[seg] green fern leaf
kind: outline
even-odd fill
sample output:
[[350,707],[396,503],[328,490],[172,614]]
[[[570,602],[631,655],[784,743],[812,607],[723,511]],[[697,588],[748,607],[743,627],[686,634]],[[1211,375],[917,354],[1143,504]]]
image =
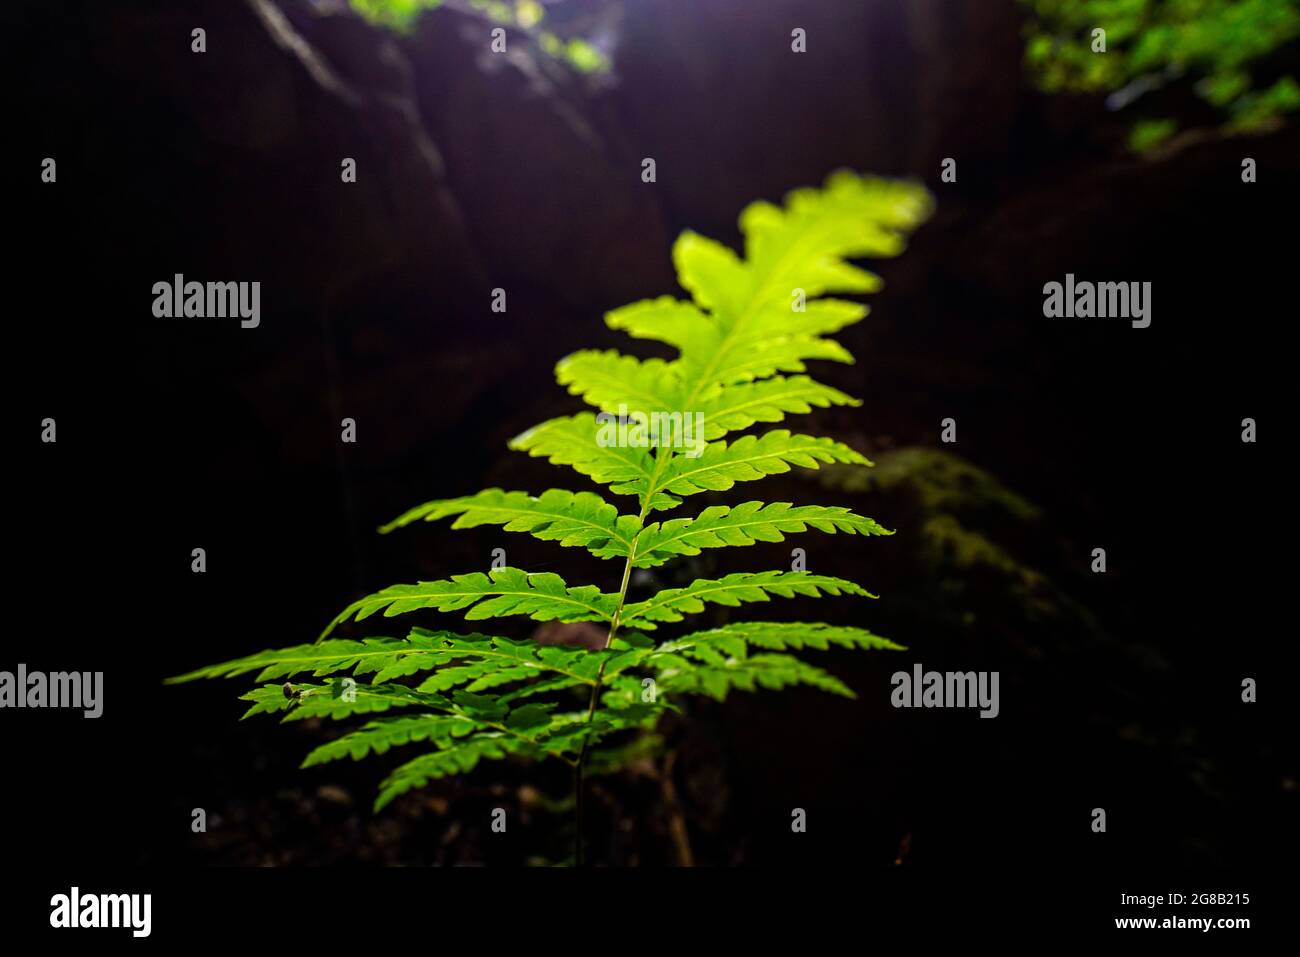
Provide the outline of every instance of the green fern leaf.
[[852,355],[838,343],[833,340],[807,336],[788,335],[737,342],[720,358],[714,359],[708,369],[696,368],[692,362],[683,366],[682,375],[689,380],[704,382],[710,385],[728,385],[762,379],[777,373],[801,373],[806,371],[805,360],[822,360],[850,364],[854,362]]
[[552,717],[550,725],[537,735],[536,741],[546,753],[559,757],[565,757],[579,751],[585,746],[620,732],[641,730],[651,728],[664,711],[663,705],[650,705],[638,702],[628,702],[616,710],[597,710],[589,716],[584,712],[574,712]]
[[668,656],[659,674],[658,685],[666,692],[703,694],[721,701],[733,687],[745,691],[766,690],[780,690],[790,685],[805,684],[840,696],[852,698],[857,697],[846,685],[825,671],[791,656],[765,653],[741,658],[719,659],[710,663],[698,663],[679,656]]
[[688,384],[686,406],[715,386],[762,378],[777,372],[802,372],[804,360],[818,358],[853,361],[841,346],[817,336],[862,317],[861,309],[840,310],[838,325],[802,327],[793,317],[806,315],[807,301],[830,292],[873,292],[881,286],[877,276],[846,263],[846,257],[897,255],[903,248],[903,236],[928,216],[929,202],[925,192],[907,184],[863,178],[844,172],[833,174],[824,190],[799,190],[789,196],[785,210],[763,201],[747,207],[739,219],[747,250],[744,261],[716,242],[687,231],[674,245],[674,259],[681,283],[710,317],[691,331],[660,302],[655,315],[613,312],[606,320],[614,327],[627,327],[633,334],[658,338],[678,347],[682,355],[675,365],[681,381]]
[[422,693],[398,684],[368,685],[357,683],[346,686],[340,678],[324,685],[293,685],[290,692],[280,685],[262,686],[244,695],[240,699],[253,702],[243,718],[265,713],[270,714],[285,713],[282,720],[289,721],[326,717],[340,719],[354,715],[386,711],[391,709],[417,706],[436,710],[451,711],[454,703],[445,697]]
[[486,731],[457,741],[440,750],[420,756],[394,770],[380,786],[380,792],[374,804],[374,811],[378,812],[398,796],[425,785],[431,780],[451,775],[469,773],[482,759],[501,759],[513,754],[536,755],[539,750],[533,742],[499,731]]
[[703,417],[705,439],[718,439],[730,432],[747,428],[758,422],[770,423],[781,421],[788,413],[809,413],[814,407],[823,408],[834,406],[859,406],[861,402],[833,388],[817,382],[806,376],[778,377],[720,388],[698,403],[698,411]]
[[735,507],[715,506],[706,509],[697,517],[672,520],[648,525],[637,538],[635,567],[655,567],[681,555],[698,555],[703,548],[753,545],[756,541],[783,542],[786,533],[800,533],[810,528],[833,534],[837,532],[866,535],[888,535],[892,533],[870,519],[856,514],[843,507],[806,506],[796,507],[788,503],[765,504],[753,500]]
[[[441,651],[448,659],[475,659],[473,666],[461,666],[467,670],[454,677],[475,682],[479,687],[470,686],[466,690],[473,692],[482,688],[498,686],[520,678],[558,675],[574,683],[593,684],[602,668],[620,670],[629,656],[627,652],[611,651],[594,652],[584,648],[557,646],[542,646],[532,641],[475,635],[467,636],[448,636],[444,634],[440,642]],[[425,691],[441,690],[460,682],[447,675],[453,669],[443,669],[420,686]]]
[[[619,446],[600,443],[597,438],[601,428],[594,413],[585,412],[571,416],[552,419],[522,433],[510,442],[510,448],[526,452],[531,456],[545,456],[552,464],[569,466],[600,484],[608,485],[615,494],[641,495],[651,479],[655,465],[653,454],[640,446]],[[677,500],[662,495],[660,507],[669,507],[678,504]]]
[[493,570],[487,574],[473,573],[456,576],[449,580],[392,586],[353,602],[331,622],[322,636],[328,635],[338,625],[349,620],[359,621],[381,611],[385,617],[428,608],[443,611],[466,610],[466,618],[472,620],[513,615],[527,615],[535,620],[558,620],[568,622],[610,620],[618,603],[618,595],[601,594],[596,586],[569,588],[559,576],[551,573],[530,573],[509,567]]
[[541,540],[556,541],[562,546],[586,548],[598,557],[609,558],[627,556],[641,524],[640,519],[632,515],[619,515],[617,509],[594,493],[550,489],[538,497],[522,492],[506,492],[500,489],[489,489],[472,496],[430,502],[412,509],[379,530],[385,532],[419,521],[432,521],[456,515],[452,528],[471,528],[489,524],[503,526],[505,531],[526,532]]
[[[789,307],[777,307],[775,321],[762,325],[751,323],[745,335],[728,334],[709,317],[691,304],[665,297],[647,300],[607,313],[606,322],[612,328],[628,332],[635,337],[656,339],[677,347],[683,353],[677,367],[681,380],[703,386],[747,381],[781,372],[804,372],[805,360],[822,359],[846,363],[854,362],[851,354],[839,343],[799,329],[797,323],[791,323]],[[804,329],[839,328],[839,323],[825,321],[803,324]],[[856,319],[865,314],[865,308],[841,302]],[[702,360],[711,363],[708,369],[701,368]]]
[[[701,357],[710,355],[725,346],[728,350],[785,338],[812,339],[833,333],[864,318],[869,311],[864,305],[843,300],[819,299],[807,302],[802,311],[791,310],[789,302],[782,300],[777,309],[770,308],[748,318],[744,328],[724,331],[715,317],[692,303],[667,296],[639,301],[606,313],[605,321],[610,328],[623,331],[635,338],[658,340],[676,348],[685,356],[691,356],[694,362],[680,365],[683,380],[692,381],[686,373]],[[680,248],[686,241],[684,237],[675,248]]]
[[879,287],[879,280],[862,270],[846,269],[845,259],[862,257],[883,258],[898,255],[905,246],[905,236],[929,215],[931,204],[927,193],[909,182],[857,176],[845,170],[831,174],[824,189],[804,188],[787,195],[785,209],[766,202],[753,203],[742,212],[739,223],[745,236],[746,260],[753,274],[762,278],[760,289],[773,289],[784,296],[792,284],[805,289],[810,298],[829,292],[869,292]]
[[571,678],[553,678],[534,682],[501,695],[498,700],[508,704],[526,698],[572,688],[584,683]]
[[439,715],[423,714],[381,719],[369,722],[360,729],[344,735],[311,751],[300,765],[305,768],[344,758],[359,760],[372,753],[381,754],[394,747],[422,741],[434,741],[441,747],[448,747],[455,739],[485,728],[480,722],[463,715]]
[[697,302],[715,316],[734,316],[740,314],[752,297],[752,275],[744,262],[727,246],[687,229],[674,243],[672,257],[681,284]]
[[465,690],[476,693],[496,687],[537,677],[537,671],[526,664],[503,668],[497,662],[480,660],[472,663],[442,668],[420,683],[419,690],[429,692],[443,691],[464,684]]
[[625,627],[635,626],[644,630],[654,630],[657,622],[674,622],[682,620],[684,615],[703,612],[707,602],[736,607],[745,602],[766,602],[771,594],[788,598],[797,595],[816,598],[824,592],[831,595],[847,594],[876,598],[857,584],[841,579],[804,572],[767,571],[756,573],[735,573],[718,580],[698,580],[685,587],[662,590],[649,600],[624,606],[620,624]]
[[460,635],[415,629],[407,639],[387,638],[368,638],[357,641],[346,639],[332,639],[288,648],[263,651],[166,679],[166,683],[180,683],[202,678],[234,677],[257,670],[257,681],[262,682],[309,672],[317,677],[350,670],[357,676],[372,674],[375,684],[431,668],[450,659],[444,652],[443,639],[488,640],[479,635]]
[[557,381],[575,395],[606,412],[637,411],[647,413],[679,408],[680,385],[675,370],[665,361],[658,359],[642,360],[613,351],[583,350],[568,356],[556,365]]
[[623,331],[635,338],[657,340],[675,347],[680,351],[707,348],[720,334],[712,317],[692,303],[664,295],[653,299],[639,301],[607,312],[605,316],[606,324],[613,329]]
[[[406,639],[369,638],[359,641],[332,639],[313,644],[265,651],[167,679],[170,684],[205,678],[232,677],[256,671],[259,682],[310,672],[317,677],[351,670],[355,676],[372,675],[373,685],[437,668],[438,673],[419,687],[422,691],[441,691],[462,683],[470,683],[466,690],[473,692],[529,678],[557,676],[555,687],[593,683],[603,664],[611,675],[630,664],[628,651],[590,652],[584,649],[540,646],[533,642],[473,634],[461,634],[415,628]],[[475,662],[459,671],[447,665],[468,659]]]
[[841,463],[868,466],[872,463],[850,447],[831,439],[792,434],[787,430],[773,430],[761,436],[746,435],[730,443],[723,441],[709,443],[697,459],[678,456],[672,459],[657,480],[658,487],[681,497],[705,491],[727,491],[737,482],[757,480],[769,475],[785,473],[793,466],[817,469],[820,463]]
[[740,622],[689,634],[660,645],[656,653],[691,653],[699,649],[717,648],[723,655],[741,658],[747,654],[747,645],[773,651],[811,649],[826,650],[832,646],[865,650],[906,650],[902,646],[863,629],[815,623]]
[[[371,753],[383,753],[393,747],[425,741],[433,742],[440,749],[455,748],[456,740],[477,732],[497,731],[530,743],[535,741],[535,735],[544,735],[550,731],[552,704],[530,704],[506,713],[496,703],[490,713],[477,708],[477,713],[461,710],[454,714],[402,716],[369,722],[359,730],[344,735],[312,751],[302,763],[303,768],[347,757],[358,760]],[[463,703],[473,696],[459,696]]]

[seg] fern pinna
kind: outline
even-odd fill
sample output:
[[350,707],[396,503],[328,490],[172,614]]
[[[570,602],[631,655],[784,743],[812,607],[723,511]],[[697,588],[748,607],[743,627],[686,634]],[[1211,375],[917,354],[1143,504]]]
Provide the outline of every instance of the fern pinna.
[[[853,693],[831,674],[788,653],[807,648],[897,649],[896,645],[864,629],[805,623],[741,622],[662,639],[659,631],[715,604],[732,607],[778,597],[869,594],[855,582],[802,571],[740,572],[667,589],[636,603],[626,600],[631,573],[708,549],[781,541],[790,533],[891,534],[874,521],[843,508],[749,501],[736,506],[712,505],[689,517],[660,517],[698,494],[821,463],[871,464],[843,443],[781,429],[735,435],[818,407],[857,405],[859,401],[806,375],[806,360],[854,361],[830,335],[865,316],[866,307],[825,294],[872,292],[881,281],[846,259],[895,256],[929,210],[930,196],[919,185],[838,172],[820,189],[795,190],[782,206],[754,202],[740,216],[745,258],[716,242],[688,231],[673,246],[673,262],[690,302],[666,296],[618,308],[605,316],[609,327],[676,348],[676,360],[642,359],[612,351],[580,351],[558,362],[557,380],[596,409],[546,421],[513,439],[512,448],[570,467],[631,504],[625,511],[595,492],[552,489],[539,495],[498,489],[419,505],[380,530],[454,517],[453,528],[497,525],[620,563],[615,591],[509,567],[386,588],[347,605],[314,643],[263,652],[193,671],[170,681],[258,674],[246,716],[265,712],[292,719],[382,715],[310,752],[303,767],[409,746],[421,753],[392,772],[380,787],[374,810],[433,779],[466,772],[490,757],[555,758],[575,768],[581,831],[582,774],[589,759],[617,767],[620,739],[650,730],[680,695],[703,694],[720,700],[732,689],[779,689],[797,682],[849,697]],[[426,610],[463,613],[471,621],[517,615],[541,621],[596,622],[607,633],[602,651],[487,634],[413,628],[405,637],[333,638],[338,625]]]

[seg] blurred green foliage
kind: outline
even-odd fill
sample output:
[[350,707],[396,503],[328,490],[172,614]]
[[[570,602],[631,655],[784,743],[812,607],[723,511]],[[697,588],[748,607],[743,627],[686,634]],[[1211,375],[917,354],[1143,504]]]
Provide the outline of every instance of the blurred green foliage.
[[[1121,109],[1145,94],[1178,82],[1191,84],[1196,94],[1222,116],[1225,129],[1232,131],[1257,130],[1277,121],[1282,114],[1300,108],[1300,87],[1292,75],[1270,76],[1263,86],[1256,75],[1260,62],[1300,35],[1300,0],[1020,0],[1032,11],[1027,33],[1026,60],[1041,87],[1048,92],[1111,92],[1111,108]],[[1178,121],[1167,117],[1149,117],[1134,125],[1129,145],[1140,152],[1157,146],[1178,131]],[[1097,52],[1094,31],[1105,30],[1105,52]]]
[[[584,73],[604,71],[609,65],[607,58],[594,46],[580,37],[563,38],[550,31],[540,28],[545,16],[544,6],[536,0],[466,0],[468,6],[501,23],[530,31],[543,51],[549,55],[566,62],[575,69]],[[409,30],[422,12],[442,5],[445,0],[349,0],[353,9],[369,20],[399,31]]]

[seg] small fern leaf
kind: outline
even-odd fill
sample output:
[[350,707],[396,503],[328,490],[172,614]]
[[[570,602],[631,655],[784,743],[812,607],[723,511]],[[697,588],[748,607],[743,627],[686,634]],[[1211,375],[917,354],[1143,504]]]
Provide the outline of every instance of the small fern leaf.
[[932,204],[927,192],[915,183],[858,176],[848,171],[838,171],[829,177],[825,189],[805,188],[789,193],[784,208],[765,202],[754,202],[741,213],[740,224],[745,237],[746,261],[754,277],[759,277],[753,297],[761,299],[768,290],[783,299],[794,285],[804,289],[810,298],[830,292],[872,292],[879,288],[880,279],[843,261],[847,258],[897,256],[904,248],[906,235],[928,217]]
[[[681,379],[699,395],[710,386],[767,377],[776,372],[803,372],[805,360],[818,359],[852,363],[852,355],[838,343],[820,336],[835,332],[867,315],[866,306],[840,300],[816,300],[806,304],[802,311],[792,311],[788,301],[773,301],[761,309],[750,309],[743,326],[724,330],[714,316],[700,311],[694,304],[665,296],[650,300],[643,300],[606,313],[606,325],[637,338],[655,339],[677,348],[682,358],[675,364]],[[695,234],[686,233],[679,245]]]
[[513,754],[535,756],[538,750],[534,743],[502,731],[485,731],[458,740],[444,748],[419,757],[395,769],[381,785],[380,792],[374,804],[374,811],[378,812],[396,798],[410,791],[424,786],[431,780],[469,772],[483,759],[501,759]]
[[370,754],[382,754],[395,747],[422,741],[436,741],[442,748],[450,745],[454,738],[462,737],[484,728],[482,724],[467,716],[423,714],[381,719],[369,722],[361,728],[311,750],[300,766],[305,768],[344,758],[360,760]]
[[692,303],[676,299],[670,296],[661,296],[654,299],[638,301],[606,313],[605,320],[609,328],[625,332],[632,337],[660,341],[675,347],[680,351],[707,349],[715,343],[720,333],[712,317]]
[[762,317],[773,324],[772,328],[782,334],[796,336],[820,336],[829,335],[860,321],[870,313],[868,307],[860,303],[828,298],[822,298],[808,301],[803,311],[792,311],[783,299],[778,327],[775,312],[765,312]]
[[477,572],[453,577],[449,580],[392,586],[353,602],[330,623],[321,637],[327,636],[338,625],[349,620],[359,621],[380,612],[387,617],[427,608],[446,612],[466,610],[466,619],[476,620],[513,615],[527,615],[535,620],[584,621],[610,621],[617,603],[618,595],[600,593],[596,586],[568,587],[560,576],[550,573],[528,573],[519,569],[506,567],[485,574]]
[[542,646],[533,641],[476,635],[462,636],[448,636],[444,634],[440,645],[451,658],[477,658],[503,668],[526,667],[537,675],[556,674],[580,683],[593,684],[603,664],[607,667],[623,658],[626,653],[621,651],[593,651],[583,647],[565,646]]
[[[820,623],[740,622],[685,635],[660,645],[655,653],[707,653],[702,649],[715,649],[726,657],[744,657],[749,646],[775,651],[810,649],[826,650],[833,646],[862,650],[905,650],[904,647],[864,629]],[[646,661],[653,662],[653,654]]]
[[354,682],[345,684],[343,679],[336,679],[325,685],[294,684],[288,692],[282,685],[261,686],[242,696],[241,700],[254,702],[242,718],[264,713],[271,714],[284,713],[282,720],[287,722],[312,718],[344,718],[352,715],[380,712],[403,707],[418,707],[451,712],[454,708],[453,702],[445,697],[422,693],[398,684],[366,685]]
[[766,571],[755,573],[735,573],[718,580],[698,580],[685,587],[662,590],[649,600],[625,606],[620,620],[622,626],[653,630],[657,627],[654,622],[680,622],[685,615],[704,611],[706,601],[734,608],[745,602],[764,602],[770,600],[770,594],[788,598],[796,595],[817,598],[824,592],[831,595],[845,594],[875,598],[859,585],[842,579],[805,572]]
[[745,435],[730,443],[723,441],[709,443],[698,458],[675,456],[668,463],[657,482],[658,486],[678,496],[686,496],[706,491],[727,491],[737,482],[757,480],[769,475],[785,473],[793,466],[817,469],[820,463],[840,463],[870,466],[869,460],[848,446],[828,438],[792,434],[787,430],[774,430],[759,436]]
[[864,178],[842,170],[828,179],[826,188],[792,191],[783,208],[764,202],[749,205],[739,218],[746,245],[744,261],[719,243],[688,231],[674,245],[673,256],[682,285],[708,313],[708,320],[690,329],[681,312],[660,303],[656,309],[608,316],[609,324],[677,346],[682,355],[675,365],[682,381],[689,384],[686,406],[715,386],[760,379],[778,372],[803,372],[805,359],[853,360],[844,348],[820,336],[862,317],[861,307],[820,306],[810,322],[807,301],[831,292],[875,292],[881,285],[878,277],[845,261],[848,257],[897,255],[903,249],[903,237],[929,214],[929,196],[919,185]]
[[625,557],[642,524],[635,515],[619,515],[618,510],[595,493],[550,489],[538,497],[522,492],[507,492],[500,489],[489,489],[474,495],[430,502],[412,509],[379,530],[384,533],[417,521],[433,521],[458,515],[452,527],[456,529],[470,528],[486,525],[501,525],[507,532],[525,532],[543,541],[556,541],[563,547],[586,547],[592,554],[602,558]]
[[765,503],[752,501],[733,507],[712,505],[695,518],[676,519],[648,525],[637,539],[635,567],[655,567],[681,555],[697,555],[705,548],[752,545],[756,542],[781,542],[787,533],[802,533],[810,528],[832,534],[837,532],[866,535],[887,535],[892,534],[873,520],[856,514],[844,507],[794,506],[789,503]]
[[842,346],[833,340],[807,336],[787,336],[766,337],[754,341],[734,343],[722,356],[712,359],[707,367],[696,367],[690,359],[682,368],[683,379],[700,383],[704,386],[727,385],[766,378],[776,373],[801,373],[806,371],[805,360],[822,360],[850,364],[854,362],[853,356]]
[[752,297],[752,281],[750,268],[731,249],[716,241],[686,229],[675,242],[672,251],[672,258],[681,284],[697,302],[715,315],[734,316],[741,314]]
[[814,407],[823,408],[834,406],[859,406],[861,402],[831,387],[821,384],[806,376],[776,377],[767,380],[732,385],[718,389],[698,403],[696,411],[703,416],[705,439],[718,439],[730,432],[744,429],[758,422],[768,423],[781,421],[786,414],[809,413]]
[[416,629],[406,638],[329,639],[313,644],[264,651],[206,667],[165,680],[170,684],[186,682],[202,678],[233,677],[257,671],[256,681],[261,682],[310,672],[315,678],[350,670],[357,676],[374,675],[372,682],[376,684],[432,668],[451,659],[443,642],[449,638],[469,642],[488,639],[480,635],[460,635],[449,632]]
[[562,359],[556,366],[557,382],[590,404],[610,413],[672,411],[678,408],[680,386],[675,369],[662,359],[643,360],[614,351],[582,350]]
[[498,700],[504,703],[510,704],[529,697],[577,687],[585,683],[575,679],[562,677],[537,681],[523,686],[501,695]]
[[470,663],[441,668],[420,683],[417,690],[428,692],[440,692],[465,684],[465,690],[474,693],[519,681],[538,677],[537,669],[524,665],[516,665],[503,668],[499,662],[478,660]]
[[805,684],[843,697],[856,698],[854,692],[829,673],[792,656],[767,653],[740,658],[730,658],[705,665],[675,656],[659,673],[657,684],[668,693],[704,694],[721,702],[732,688],[752,692],[760,689],[779,690],[790,685]]
[[[816,359],[853,363],[853,356],[839,343],[798,329],[798,323],[791,322],[789,305],[779,304],[768,310],[776,314],[764,325],[751,321],[749,335],[725,334],[716,321],[690,304],[666,296],[616,309],[605,316],[610,328],[623,330],[635,337],[656,339],[677,347],[683,356],[676,365],[681,380],[690,384],[697,394],[711,386],[764,378],[778,372],[804,372],[806,360]],[[822,328],[835,323],[824,321],[817,323],[803,323],[804,328]],[[858,307],[853,312],[859,316],[865,311]]]
[[[655,467],[654,455],[644,447],[603,443],[598,438],[602,427],[594,413],[584,412],[576,415],[551,419],[520,434],[508,443],[511,449],[525,452],[534,457],[543,456],[552,464],[568,466],[599,484],[610,486],[610,491],[616,494],[641,495],[648,486]],[[666,508],[678,504],[677,500],[662,494],[657,507]]]
[[337,639],[279,649],[270,649],[217,664],[206,666],[184,674],[165,679],[166,684],[175,684],[206,678],[229,678],[258,671],[256,681],[263,682],[307,672],[319,677],[351,669],[372,655],[388,660],[396,649],[404,649],[405,643],[397,639],[387,638],[372,638],[361,641]]
[[551,724],[540,733],[534,739],[546,753],[563,758],[570,754],[580,751],[585,744],[589,745],[612,734],[651,727],[663,713],[664,708],[643,704],[631,704],[619,710],[598,710],[589,716],[585,711],[552,716]]

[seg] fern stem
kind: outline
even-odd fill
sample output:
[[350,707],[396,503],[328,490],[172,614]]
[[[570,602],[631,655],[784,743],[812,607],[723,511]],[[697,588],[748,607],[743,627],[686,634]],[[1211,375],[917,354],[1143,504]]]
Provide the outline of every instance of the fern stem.
[[[575,768],[575,798],[576,814],[575,865],[581,867],[584,863],[584,852],[583,843],[585,808],[585,791],[584,772],[590,740],[588,735],[584,739]],[[635,550],[635,539],[626,561],[618,598],[618,602],[604,646],[608,650],[617,631],[626,596]],[[602,661],[591,690],[586,718],[587,725],[591,724],[598,701],[607,661]]]
[[[579,867],[584,865],[585,786],[584,775],[590,740],[588,735],[584,739],[575,767],[575,806],[576,816],[575,865]],[[610,647],[619,627],[629,585],[631,572],[636,556],[636,546],[640,536],[639,531],[630,544],[619,590],[617,603],[603,649]],[[603,681],[607,659],[601,662],[590,694],[586,720],[588,726],[593,719]],[[647,490],[638,519],[642,525],[649,511],[653,493]],[[656,473],[663,458],[661,448],[657,454]]]

